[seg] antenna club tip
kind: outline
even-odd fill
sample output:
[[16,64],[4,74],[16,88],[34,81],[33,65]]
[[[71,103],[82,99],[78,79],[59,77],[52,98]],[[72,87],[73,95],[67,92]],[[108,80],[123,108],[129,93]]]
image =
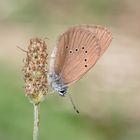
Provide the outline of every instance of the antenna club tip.
[[78,115],[80,113],[77,109],[76,112]]

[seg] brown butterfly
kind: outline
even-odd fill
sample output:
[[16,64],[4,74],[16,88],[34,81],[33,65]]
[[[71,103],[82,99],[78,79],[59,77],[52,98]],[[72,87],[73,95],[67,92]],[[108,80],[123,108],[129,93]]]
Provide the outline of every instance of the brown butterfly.
[[48,74],[49,83],[53,90],[63,96],[67,93],[68,86],[74,83],[83,77],[95,64],[100,57],[105,51],[107,49],[111,42],[112,38],[111,32],[106,28],[101,26],[87,25],[79,25],[81,26],[76,26],[72,27],[65,32],[59,37],[57,45],[53,50],[52,54],[51,55],[49,75]]

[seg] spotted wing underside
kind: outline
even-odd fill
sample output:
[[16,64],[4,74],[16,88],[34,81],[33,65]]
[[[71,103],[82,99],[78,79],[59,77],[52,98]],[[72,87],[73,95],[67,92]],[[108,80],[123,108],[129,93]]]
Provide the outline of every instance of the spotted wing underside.
[[55,73],[59,76],[64,84],[70,85],[78,80],[87,72],[91,69],[109,45],[112,39],[111,34],[107,29],[100,26],[95,26],[83,25],[81,26],[76,26],[71,28],[60,36],[58,41],[56,54],[54,64],[54,69]]

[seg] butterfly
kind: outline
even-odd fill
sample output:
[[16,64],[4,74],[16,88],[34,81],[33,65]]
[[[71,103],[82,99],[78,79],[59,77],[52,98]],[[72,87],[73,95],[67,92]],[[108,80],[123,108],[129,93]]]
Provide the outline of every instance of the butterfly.
[[48,78],[49,84],[55,92],[56,91],[59,95],[63,96],[67,93],[68,87],[73,84],[77,81],[81,79],[95,64],[109,46],[112,40],[112,36],[110,31],[106,28],[101,26],[87,25],[79,25],[81,26],[76,26],[70,27],[67,31],[60,35],[56,46],[53,50],[51,56],[49,71]]

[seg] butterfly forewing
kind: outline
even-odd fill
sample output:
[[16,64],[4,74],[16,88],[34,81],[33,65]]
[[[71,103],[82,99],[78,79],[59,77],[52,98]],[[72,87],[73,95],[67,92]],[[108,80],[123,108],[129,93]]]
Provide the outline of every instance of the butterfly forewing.
[[96,62],[104,52],[109,45],[112,39],[111,33],[105,28],[100,26],[84,25],[80,25],[82,26],[75,26],[71,28],[61,35],[59,38],[57,46],[57,50],[54,65],[54,69],[55,73],[59,76],[61,81],[66,85],[70,85],[78,80],[92,67],[93,67]]
[[96,35],[96,37],[99,41],[99,42],[101,49],[101,53],[100,54],[102,55],[108,47],[110,44],[112,40],[112,36],[110,31],[106,28],[101,26],[89,25],[82,25],[78,26],[75,26],[71,28],[70,30],[73,28],[83,29],[86,30],[90,31]]
[[65,59],[66,55],[67,48],[66,50],[67,46],[66,45],[68,41],[69,37],[67,34],[64,34],[62,39],[62,37],[59,38],[58,43],[57,45],[60,47],[57,47],[57,50],[55,58],[54,70],[57,75],[59,75],[61,71],[64,64]]
[[[100,49],[99,42],[95,35],[89,31],[81,29],[75,29],[77,28],[70,30],[62,35],[59,40],[58,44],[58,48],[56,56],[55,70],[57,74],[58,70],[59,72],[58,76],[59,75],[63,83],[69,85],[80,79],[96,62],[100,55]],[[58,57],[61,57],[61,59],[59,58],[59,64],[57,58]],[[62,51],[66,54],[64,54],[60,51]],[[57,54],[62,54],[61,56]],[[62,65],[63,62],[63,67]],[[60,70],[61,68],[61,72]]]

